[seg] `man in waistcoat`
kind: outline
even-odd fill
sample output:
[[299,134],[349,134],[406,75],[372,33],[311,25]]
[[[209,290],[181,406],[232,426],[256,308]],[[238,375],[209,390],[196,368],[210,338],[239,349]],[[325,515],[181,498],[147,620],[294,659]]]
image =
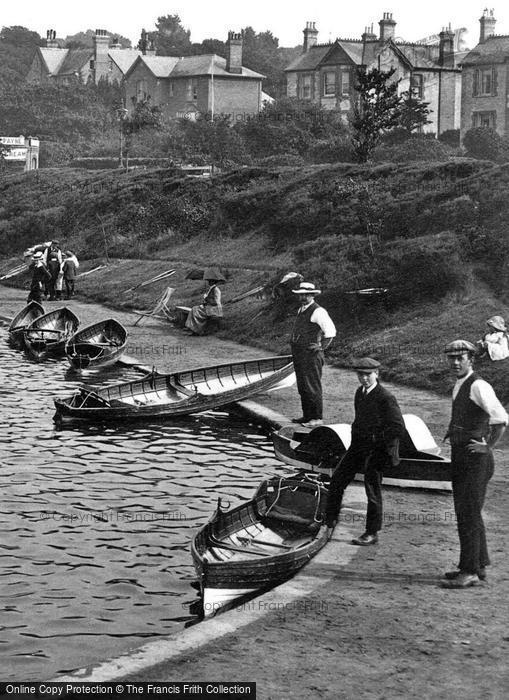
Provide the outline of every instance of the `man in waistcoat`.
[[291,347],[298,391],[301,399],[302,411],[302,416],[291,421],[309,427],[315,427],[323,423],[322,372],[324,361],[324,350],[329,346],[336,334],[335,326],[326,310],[315,302],[315,297],[322,292],[315,288],[314,284],[301,282],[299,288],[291,291],[299,296],[300,306],[295,322],[291,339]]
[[445,349],[451,370],[456,377],[456,383],[453,389],[452,417],[446,437],[450,439],[451,447],[452,487],[460,546],[458,570],[446,572],[442,586],[448,588],[466,588],[479,585],[486,577],[486,568],[490,562],[487,547],[482,511],[488,483],[494,471],[493,449],[503,434],[509,418],[490,384],[473,372],[473,362],[476,346],[468,341],[458,339],[448,344]]
[[364,484],[368,502],[365,533],[351,541],[354,544],[363,546],[376,544],[383,519],[383,507],[381,486],[384,467],[391,465],[396,467],[399,463],[399,442],[405,431],[404,421],[396,398],[378,382],[380,363],[372,358],[361,358],[352,365],[361,383],[354,396],[355,417],[352,426],[350,446],[333,474],[330,485],[326,513],[326,524],[332,530],[335,526],[340,512],[343,495],[346,488],[360,471],[365,467]]

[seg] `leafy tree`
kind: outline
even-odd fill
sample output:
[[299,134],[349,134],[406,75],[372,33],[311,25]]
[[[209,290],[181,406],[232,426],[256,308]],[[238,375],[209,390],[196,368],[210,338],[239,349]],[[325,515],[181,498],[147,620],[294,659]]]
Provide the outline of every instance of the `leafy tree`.
[[41,38],[38,33],[21,26],[12,26],[10,27],[3,27],[0,33],[0,84],[4,85],[9,82],[18,81],[27,74],[37,47],[41,45]]
[[406,130],[409,134],[420,129],[427,124],[431,123],[427,116],[433,111],[429,109],[429,103],[415,97],[410,90],[401,93],[401,97],[399,126]]
[[157,53],[158,55],[181,56],[191,55],[193,53],[190,38],[191,32],[183,27],[179,15],[168,15],[159,17],[156,23],[156,31],[149,33],[149,38],[155,42]]
[[135,135],[145,129],[159,130],[162,125],[162,113],[159,107],[150,105],[150,97],[145,100],[137,102],[131,115],[127,116],[121,120],[121,127],[124,140],[124,153],[127,164],[133,141]]
[[[73,35],[68,35],[65,40],[65,48],[89,48],[93,47],[94,43],[95,30],[89,29],[84,32],[79,32]],[[107,30],[107,34],[112,37],[116,37],[123,48],[131,48],[131,41],[127,38],[120,35],[120,34],[111,32]]]
[[243,41],[243,65],[266,76],[263,82],[263,89],[272,96],[282,96],[284,92],[284,86],[286,82],[284,70],[288,64],[285,53],[279,47],[279,39],[268,30],[258,33],[250,26],[242,29]]
[[398,81],[391,79],[396,69],[385,71],[374,68],[368,71],[364,68],[358,68],[357,73],[357,83],[354,87],[358,94],[350,121],[353,130],[352,141],[356,157],[359,162],[367,162],[373,150],[379,142],[384,133],[398,125],[401,115],[401,98],[398,94]]

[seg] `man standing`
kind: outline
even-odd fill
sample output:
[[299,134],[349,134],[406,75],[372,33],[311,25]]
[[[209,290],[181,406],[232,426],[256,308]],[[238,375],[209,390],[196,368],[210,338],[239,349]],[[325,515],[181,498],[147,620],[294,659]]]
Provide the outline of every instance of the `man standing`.
[[324,350],[329,346],[336,334],[336,329],[327,311],[315,302],[315,296],[321,293],[312,283],[301,282],[299,288],[291,291],[299,296],[300,306],[295,322],[291,339],[291,347],[298,391],[301,399],[302,411],[302,416],[291,421],[309,427],[314,427],[323,424],[322,371],[324,360]]
[[404,421],[396,398],[386,389],[378,383],[378,379],[380,363],[372,358],[362,358],[354,363],[353,368],[356,372],[361,386],[357,390],[354,397],[355,417],[352,426],[351,444],[335,471],[331,480],[326,512],[326,523],[329,528],[334,528],[339,516],[344,491],[358,472],[365,468],[364,482],[366,494],[368,500],[365,533],[351,542],[357,545],[369,545],[376,544],[378,540],[378,531],[382,528],[383,510],[381,485],[384,466],[399,465],[399,440],[403,437],[405,430]]
[[445,349],[451,369],[457,380],[453,390],[452,416],[447,435],[451,444],[452,489],[460,544],[460,557],[457,571],[445,572],[445,580],[440,584],[447,588],[466,588],[477,585],[486,578],[486,567],[490,563],[487,547],[482,512],[488,483],[494,471],[494,462],[492,450],[503,434],[509,418],[499,401],[491,385],[473,372],[473,357],[476,351],[475,345],[466,340],[457,340],[448,344]]
[[29,267],[32,273],[32,277],[29,295],[27,301],[27,302],[34,301],[41,303],[42,299],[42,294],[45,284],[50,280],[51,276],[43,261],[43,253],[39,251],[33,254],[31,263]]

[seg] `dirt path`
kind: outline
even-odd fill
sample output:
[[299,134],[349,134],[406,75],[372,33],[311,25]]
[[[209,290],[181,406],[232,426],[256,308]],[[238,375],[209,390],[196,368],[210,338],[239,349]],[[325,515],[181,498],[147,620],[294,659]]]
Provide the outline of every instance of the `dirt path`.
[[[261,699],[312,698],[504,698],[509,696],[509,628],[509,560],[507,556],[508,518],[509,447],[507,438],[496,453],[496,472],[488,491],[486,520],[493,563],[486,586],[464,591],[446,591],[436,586],[441,572],[456,565],[458,549],[451,494],[387,488],[384,493],[385,525],[379,546],[357,549],[348,564],[339,564],[337,553],[353,533],[362,531],[362,522],[344,522],[318,560],[305,569],[325,582],[297,604],[281,604],[256,621],[207,646],[129,680],[208,681],[255,681]],[[133,314],[114,313],[115,317],[128,325],[130,352],[144,363],[166,369],[178,365],[187,367],[263,355],[262,351],[208,337],[190,338],[166,325],[151,323],[132,328]],[[404,411],[418,414],[426,421],[437,440],[444,432],[450,411],[449,401],[430,393],[392,385]],[[324,375],[326,416],[329,421],[351,421],[353,392],[357,384],[354,374],[327,367]],[[295,388],[260,398],[261,402],[288,416],[300,412]],[[13,315],[22,304],[25,296],[16,290],[1,288],[2,314]],[[99,306],[71,303],[83,322],[112,314]],[[364,510],[362,490],[356,490],[352,505]],[[278,601],[277,588],[271,599]]]

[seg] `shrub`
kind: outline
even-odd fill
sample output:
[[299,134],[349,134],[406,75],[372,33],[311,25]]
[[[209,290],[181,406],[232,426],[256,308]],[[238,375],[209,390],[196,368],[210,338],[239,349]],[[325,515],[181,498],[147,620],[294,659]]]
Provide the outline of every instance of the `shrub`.
[[447,145],[453,148],[460,148],[460,129],[450,129],[444,131],[438,136],[438,140]]
[[469,156],[476,158],[497,161],[503,157],[503,145],[501,137],[494,129],[486,127],[476,127],[467,131],[463,140],[463,145],[466,149]]
[[424,135],[418,135],[412,136],[401,142],[393,145],[382,145],[375,149],[373,153],[373,160],[376,162],[382,162],[387,161],[397,163],[416,161],[447,161],[452,155],[451,150],[447,145]]

